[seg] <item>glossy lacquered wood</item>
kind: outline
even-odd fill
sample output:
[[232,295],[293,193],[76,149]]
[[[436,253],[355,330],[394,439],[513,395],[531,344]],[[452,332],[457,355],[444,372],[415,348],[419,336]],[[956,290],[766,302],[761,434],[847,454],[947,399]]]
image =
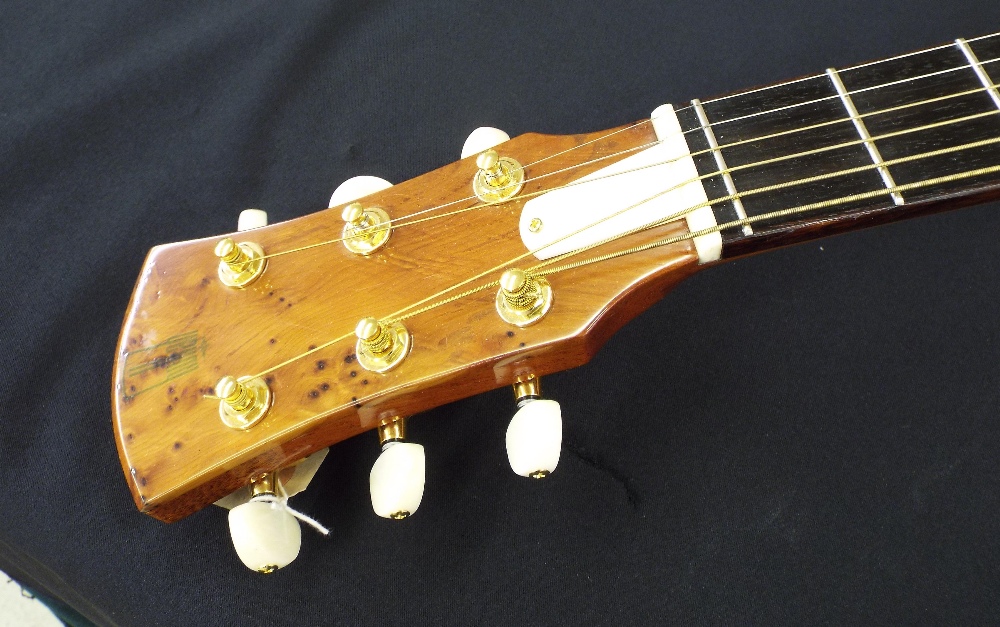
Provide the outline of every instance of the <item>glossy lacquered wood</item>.
[[[218,401],[207,397],[222,375],[253,375],[351,331],[362,316],[382,317],[526,252],[517,230],[524,195],[563,184],[613,162],[617,157],[577,168],[570,167],[655,141],[649,124],[622,131],[559,137],[528,134],[501,145],[499,152],[526,165],[527,182],[519,200],[395,229],[387,245],[367,259],[348,252],[340,242],[270,259],[264,275],[244,289],[227,288],[218,280],[213,249],[222,236],[156,247],[150,252],[136,286],[118,344],[112,393],[116,438],[123,469],[138,508],[164,521],[176,521],[242,486],[259,473],[287,466],[315,451],[376,427],[382,419],[415,414],[454,400],[512,383],[519,377],[546,374],[586,363],[610,334],[697,268],[697,256],[690,240],[549,276],[555,296],[551,311],[541,322],[523,329],[502,322],[494,308],[495,290],[487,290],[406,320],[414,346],[402,365],[384,375],[366,371],[357,364],[353,337],[266,375],[275,400],[266,418],[246,432],[228,428],[219,420]],[[475,157],[470,157],[366,198],[363,204],[384,207],[393,219],[470,196]],[[341,236],[340,206],[316,214],[232,236],[237,242],[253,241],[272,254]],[[688,232],[683,219],[593,251],[596,255]],[[475,205],[472,199],[447,207],[447,211]],[[499,272],[472,285],[498,279]],[[538,176],[571,168],[543,179]]]

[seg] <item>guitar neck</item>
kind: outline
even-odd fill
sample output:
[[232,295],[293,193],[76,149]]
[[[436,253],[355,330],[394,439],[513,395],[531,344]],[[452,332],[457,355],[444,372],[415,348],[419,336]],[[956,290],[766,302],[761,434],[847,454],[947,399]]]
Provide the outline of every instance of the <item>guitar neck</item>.
[[822,73],[795,81],[702,102],[696,100],[676,113],[710,200],[717,224],[722,225],[722,258],[732,258],[850,230],[1000,198],[1000,96],[993,77],[1000,81],[1000,35],[989,35],[882,61]]

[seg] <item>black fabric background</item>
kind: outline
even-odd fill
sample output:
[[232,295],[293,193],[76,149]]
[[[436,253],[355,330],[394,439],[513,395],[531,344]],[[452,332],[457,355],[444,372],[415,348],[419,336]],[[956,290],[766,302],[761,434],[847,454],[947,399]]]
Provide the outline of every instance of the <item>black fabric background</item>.
[[305,530],[303,552],[293,565],[267,578],[244,569],[231,548],[224,511],[213,506],[171,526],[141,515],[132,506],[113,444],[109,404],[110,373],[118,328],[146,251],[154,245],[231,231],[241,208],[262,207],[275,222],[319,210],[339,181],[363,173],[401,181],[456,159],[467,133],[484,124],[511,132],[591,132],[646,117],[657,105],[727,92],[1000,30],[1000,5],[988,0],[668,2],[431,3],[255,2],[93,3],[5,2],[0,17],[0,221],[3,235],[0,413],[0,568],[66,601],[101,625],[413,624],[624,624],[985,623],[997,620],[998,604],[1000,433],[998,425],[1000,257],[998,205],[987,205],[803,245],[713,268],[692,278],[617,335],[590,365],[546,379],[546,394],[562,402],[566,433],[559,471],[542,483],[520,480],[507,469],[502,436],[514,406],[506,389],[437,409],[411,421],[412,434],[428,451],[426,494],[419,513],[403,524],[376,518],[369,507],[367,476],[378,449],[371,434],[335,446],[312,487],[293,503],[335,528],[329,539]]

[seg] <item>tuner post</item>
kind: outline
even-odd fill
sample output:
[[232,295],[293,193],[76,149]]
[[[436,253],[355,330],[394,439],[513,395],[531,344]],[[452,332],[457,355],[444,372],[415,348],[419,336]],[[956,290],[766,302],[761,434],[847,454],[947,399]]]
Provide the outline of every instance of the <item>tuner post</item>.
[[252,242],[243,242],[237,243],[232,239],[227,237],[218,242],[213,253],[219,258],[218,275],[222,283],[230,287],[242,288],[250,284],[262,274],[267,264],[263,249],[257,244]]
[[228,375],[221,378],[216,386],[215,391],[220,400],[219,407],[220,420],[228,427],[239,430],[247,430],[262,420],[267,413],[272,403],[272,394],[266,382],[261,378],[242,377],[238,379]]
[[345,207],[342,213],[342,217],[345,222],[342,233],[344,247],[353,253],[365,256],[370,255],[386,244],[391,233],[391,221],[386,211],[379,207],[370,207],[366,209],[358,202],[352,202]]
[[356,353],[359,364],[366,369],[378,373],[385,373],[400,364],[409,352],[411,344],[411,336],[403,324],[399,322],[384,325],[374,318],[368,317],[361,320],[356,327],[355,332],[358,339],[356,345]]
[[539,321],[551,308],[553,298],[551,286],[546,278],[515,268],[504,272],[499,281],[500,287],[495,300],[495,305],[498,313],[503,320],[518,327],[526,327]]
[[476,164],[479,169],[473,180],[473,190],[476,196],[484,202],[494,203],[509,199],[517,194],[524,185],[524,169],[517,161],[510,157],[502,157],[492,148],[479,154],[476,160]]

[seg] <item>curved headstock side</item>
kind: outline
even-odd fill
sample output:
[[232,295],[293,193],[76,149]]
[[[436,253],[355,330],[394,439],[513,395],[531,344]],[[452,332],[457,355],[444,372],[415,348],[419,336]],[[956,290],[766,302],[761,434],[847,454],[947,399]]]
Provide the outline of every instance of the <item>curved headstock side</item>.
[[[353,337],[266,375],[275,399],[267,417],[246,432],[229,429],[219,420],[218,401],[205,398],[222,375],[252,375],[346,333],[364,316],[381,317],[526,252],[517,230],[524,194],[565,184],[615,161],[611,158],[532,182],[532,178],[655,141],[648,124],[602,138],[607,132],[569,136],[522,135],[502,145],[501,152],[527,164],[574,147],[582,147],[525,168],[529,180],[521,194],[509,203],[395,229],[388,244],[367,259],[353,254],[337,243],[270,259],[264,275],[244,289],[227,288],[218,281],[213,250],[221,236],[155,247],[149,254],[129,305],[116,354],[112,398],[117,447],[134,498],[139,509],[167,522],[177,520],[239,488],[259,473],[285,467],[320,449],[376,427],[381,419],[418,412],[511,383],[527,373],[539,376],[580,365],[589,360],[612,333],[697,269],[698,257],[689,240],[550,276],[555,304],[542,322],[523,329],[503,323],[494,308],[495,291],[487,290],[405,321],[414,341],[411,353],[399,367],[382,375],[363,370],[355,359]],[[363,204],[383,206],[394,219],[468,195],[476,158],[470,157],[370,196]],[[269,254],[339,237],[342,224],[340,207],[233,236],[236,241],[255,241]],[[683,219],[593,251],[595,255],[687,232]]]

